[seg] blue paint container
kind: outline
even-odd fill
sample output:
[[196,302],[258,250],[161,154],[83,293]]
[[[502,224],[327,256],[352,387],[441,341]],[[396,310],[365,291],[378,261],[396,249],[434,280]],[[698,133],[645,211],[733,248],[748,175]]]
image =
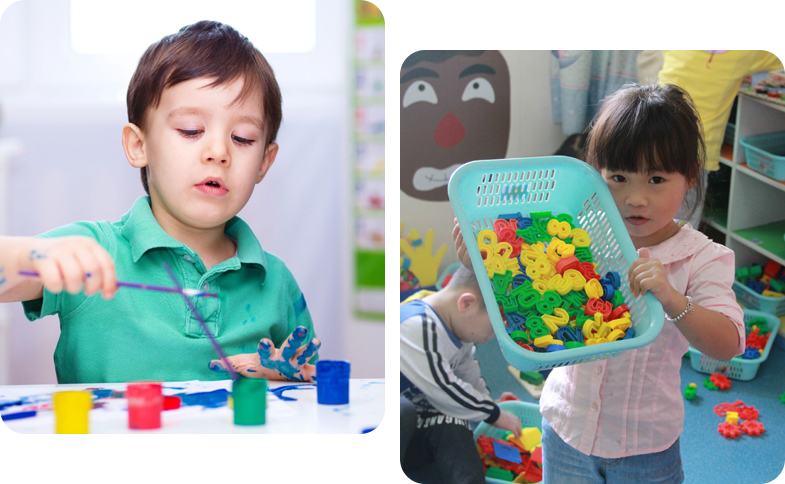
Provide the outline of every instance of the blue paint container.
[[350,363],[347,361],[333,360],[322,360],[317,362],[316,367],[317,393],[317,400],[319,404],[332,405],[341,405],[349,403],[349,389]]

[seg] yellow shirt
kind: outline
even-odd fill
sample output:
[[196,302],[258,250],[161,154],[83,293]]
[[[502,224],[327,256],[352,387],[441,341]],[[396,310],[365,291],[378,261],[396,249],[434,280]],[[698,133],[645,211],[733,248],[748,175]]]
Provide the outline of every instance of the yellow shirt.
[[717,51],[713,54],[709,51],[692,50],[680,51],[664,50],[663,55],[663,66],[659,73],[658,80],[660,84],[675,84],[685,89],[692,97],[702,121],[706,146],[706,169],[712,171],[718,170],[720,153],[726,127],[734,99],[744,76],[763,71],[782,69],[783,64],[776,56],[765,51]]

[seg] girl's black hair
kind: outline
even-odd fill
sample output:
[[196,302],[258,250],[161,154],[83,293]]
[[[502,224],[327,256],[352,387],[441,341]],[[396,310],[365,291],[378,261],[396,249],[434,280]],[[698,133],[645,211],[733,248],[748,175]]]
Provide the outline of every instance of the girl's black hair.
[[[655,171],[682,174],[696,190],[696,201],[703,200],[702,163],[705,158],[705,146],[700,118],[689,94],[683,89],[675,85],[640,84],[627,84],[603,100],[602,105],[595,118],[587,141],[587,162],[597,170],[622,171],[645,173]],[[695,211],[694,205],[687,219]]]

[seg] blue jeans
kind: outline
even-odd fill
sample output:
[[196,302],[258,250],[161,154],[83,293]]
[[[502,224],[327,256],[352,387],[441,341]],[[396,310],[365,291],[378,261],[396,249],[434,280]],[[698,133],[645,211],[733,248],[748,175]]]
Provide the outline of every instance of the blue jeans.
[[563,441],[553,429],[547,419],[543,418],[542,422],[543,474],[543,484],[626,484],[630,483],[641,484],[681,484],[684,480],[680,452],[679,439],[669,448],[661,452],[609,459],[584,454]]

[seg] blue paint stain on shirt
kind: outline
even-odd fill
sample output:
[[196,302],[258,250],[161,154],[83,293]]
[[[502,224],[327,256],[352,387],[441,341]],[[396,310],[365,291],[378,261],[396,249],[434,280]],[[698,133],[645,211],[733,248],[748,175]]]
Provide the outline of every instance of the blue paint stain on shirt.
[[294,306],[295,316],[297,317],[307,308],[307,304],[302,293],[301,296],[294,302]]

